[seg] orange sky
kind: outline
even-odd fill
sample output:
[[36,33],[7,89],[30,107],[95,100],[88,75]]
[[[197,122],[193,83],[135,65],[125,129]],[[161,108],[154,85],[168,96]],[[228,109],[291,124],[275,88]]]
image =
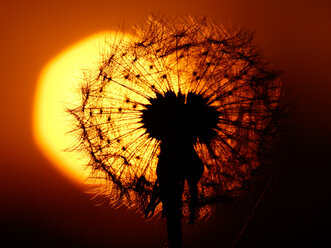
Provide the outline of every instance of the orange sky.
[[[114,210],[107,206],[95,207],[89,196],[56,170],[35,145],[32,134],[32,110],[35,91],[39,73],[48,61],[72,44],[94,33],[123,26],[127,27],[142,23],[148,14],[183,16],[189,14],[194,15],[205,15],[221,21],[226,25],[234,24],[241,25],[256,32],[256,41],[278,68],[284,72],[293,108],[291,127],[294,131],[289,138],[281,159],[279,179],[268,192],[237,247],[275,247],[284,242],[298,244],[327,238],[324,223],[330,207],[329,158],[331,110],[330,62],[331,54],[331,4],[326,0],[313,1],[215,0],[196,1],[192,0],[145,1],[73,1],[69,0],[47,1],[0,1],[1,63],[1,90],[0,169],[0,240],[11,240],[22,247],[42,245],[46,247],[84,247],[133,247],[160,247],[166,236],[164,223],[147,223],[141,218],[125,210]],[[228,214],[221,213],[219,218],[193,228],[184,225],[184,238],[189,247],[212,247],[214,243],[230,245],[248,213],[231,210]]]

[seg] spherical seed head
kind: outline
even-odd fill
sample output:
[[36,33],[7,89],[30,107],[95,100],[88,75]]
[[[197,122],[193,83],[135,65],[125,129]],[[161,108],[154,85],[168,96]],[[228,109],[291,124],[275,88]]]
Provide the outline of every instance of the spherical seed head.
[[[82,147],[91,159],[89,164],[94,170],[94,176],[99,179],[104,188],[101,192],[109,197],[111,203],[128,206],[143,213],[152,198],[161,143],[178,143],[177,147],[193,146],[204,167],[204,172],[198,184],[198,216],[203,217],[213,212],[214,204],[221,202],[227,197],[233,197],[244,188],[246,182],[250,180],[252,172],[261,165],[260,154],[270,142],[276,130],[281,112],[282,81],[277,73],[264,62],[256,51],[249,33],[236,30],[228,31],[207,19],[197,20],[192,18],[180,19],[161,19],[149,18],[143,27],[137,27],[132,40],[116,40],[111,43],[109,53],[104,55],[103,61],[94,75],[91,71],[82,90],[82,105],[69,111],[76,118]],[[185,183],[183,197],[183,216],[189,216],[189,187]],[[156,206],[155,213],[161,212],[161,206]]]

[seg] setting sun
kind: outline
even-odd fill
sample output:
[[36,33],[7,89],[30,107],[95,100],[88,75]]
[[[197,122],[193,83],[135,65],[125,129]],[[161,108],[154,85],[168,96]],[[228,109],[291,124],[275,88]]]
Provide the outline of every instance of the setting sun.
[[84,154],[74,149],[78,144],[77,136],[71,132],[73,128],[72,117],[66,110],[81,104],[81,88],[86,70],[90,73],[98,68],[100,62],[109,49],[109,43],[117,39],[124,39],[129,37],[119,33],[103,32],[91,36],[73,45],[58,55],[44,67],[40,75],[34,103],[34,114],[33,123],[35,140],[44,153],[56,166],[59,170],[72,179],[77,182],[81,182],[85,181],[91,171],[86,166],[88,159]]

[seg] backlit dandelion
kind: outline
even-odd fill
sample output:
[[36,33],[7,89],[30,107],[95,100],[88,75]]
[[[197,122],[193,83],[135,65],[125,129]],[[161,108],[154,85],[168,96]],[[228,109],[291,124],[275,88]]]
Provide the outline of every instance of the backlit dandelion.
[[82,104],[69,112],[75,117],[82,148],[90,157],[89,166],[93,167],[94,175],[102,185],[102,192],[108,196],[111,202],[133,208],[149,217],[161,213],[167,218],[170,247],[181,247],[173,244],[180,243],[180,220],[182,216],[187,217],[189,224],[212,213],[215,204],[222,201],[224,197],[233,196],[242,190],[246,182],[250,180],[252,172],[261,165],[259,155],[268,144],[277,127],[280,111],[281,81],[277,73],[264,63],[252,44],[250,34],[242,31],[228,31],[206,19],[198,20],[192,18],[167,20],[149,18],[143,27],[136,29],[132,40],[117,40],[109,45],[109,49],[96,73],[87,74],[82,91]]

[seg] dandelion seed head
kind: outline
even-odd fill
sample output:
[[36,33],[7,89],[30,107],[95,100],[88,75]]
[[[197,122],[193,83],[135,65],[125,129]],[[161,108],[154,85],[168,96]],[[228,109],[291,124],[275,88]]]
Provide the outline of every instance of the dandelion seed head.
[[[171,142],[179,149],[188,144],[193,147],[204,167],[203,175],[198,183],[198,217],[205,217],[212,213],[214,205],[242,189],[254,170],[260,166],[259,152],[265,147],[276,128],[278,120],[275,114],[280,107],[282,81],[279,76],[267,63],[263,62],[252,43],[251,34],[239,30],[230,32],[206,19],[198,20],[191,18],[173,20],[149,18],[143,26],[136,28],[132,40],[119,40],[110,44],[110,51],[105,56],[95,76],[91,74],[88,83],[82,87],[82,105],[71,111],[81,126],[79,135],[84,135],[81,146],[91,155],[89,164],[94,170],[94,176],[102,179],[103,194],[108,196],[112,204],[123,205],[143,213],[151,199],[153,194],[153,186],[157,179],[156,170],[160,155],[160,147],[162,143]],[[185,183],[182,201],[182,212],[184,216],[189,216],[189,186]],[[156,206],[155,215],[161,211],[162,207]]]

